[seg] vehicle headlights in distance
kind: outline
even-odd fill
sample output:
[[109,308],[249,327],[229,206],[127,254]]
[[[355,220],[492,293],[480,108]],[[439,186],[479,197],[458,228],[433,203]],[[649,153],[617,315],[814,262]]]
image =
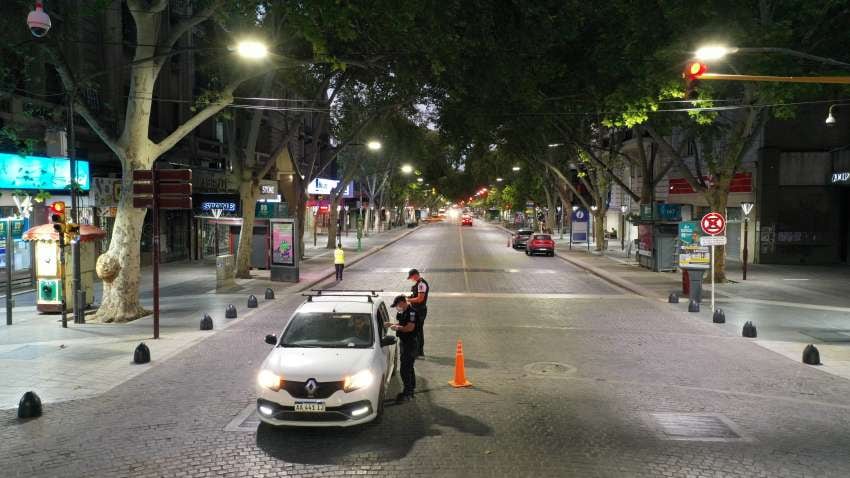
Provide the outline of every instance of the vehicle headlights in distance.
[[283,378],[279,376],[270,370],[264,369],[259,372],[258,377],[258,384],[263,387],[267,388],[274,391],[278,391],[281,389],[283,382]]
[[360,389],[369,387],[372,383],[374,379],[373,373],[369,370],[364,370],[351,376],[346,377],[344,381],[344,390],[346,393]]

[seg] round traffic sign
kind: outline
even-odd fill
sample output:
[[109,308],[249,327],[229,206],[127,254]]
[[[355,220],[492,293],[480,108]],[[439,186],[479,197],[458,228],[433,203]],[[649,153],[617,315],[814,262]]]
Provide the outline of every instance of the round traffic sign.
[[705,234],[714,236],[722,234],[725,230],[725,218],[721,213],[711,212],[702,217],[700,222],[701,228]]

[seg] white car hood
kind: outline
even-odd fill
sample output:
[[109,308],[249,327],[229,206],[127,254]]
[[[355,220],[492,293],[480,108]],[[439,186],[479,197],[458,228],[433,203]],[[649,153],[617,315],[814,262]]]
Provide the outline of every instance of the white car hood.
[[370,367],[372,359],[375,353],[375,349],[313,348],[275,347],[263,363],[263,368],[268,369],[282,376],[284,380],[303,381],[313,378],[321,382],[342,380],[346,376],[353,374]]

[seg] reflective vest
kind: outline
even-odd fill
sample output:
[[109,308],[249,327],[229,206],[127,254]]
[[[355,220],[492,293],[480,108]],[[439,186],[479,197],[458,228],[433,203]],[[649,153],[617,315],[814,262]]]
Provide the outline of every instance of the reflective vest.
[[334,252],[334,263],[337,264],[344,264],[345,260],[345,254],[343,249],[341,248],[337,248]]

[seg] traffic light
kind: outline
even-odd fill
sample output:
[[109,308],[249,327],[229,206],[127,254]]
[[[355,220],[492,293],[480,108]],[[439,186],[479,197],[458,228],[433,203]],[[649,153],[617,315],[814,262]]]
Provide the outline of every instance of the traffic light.
[[698,93],[697,88],[699,85],[699,79],[708,69],[707,64],[697,61],[692,61],[687,64],[682,76],[685,80],[686,84],[685,93],[685,100],[693,100],[698,98]]
[[59,233],[64,233],[65,231],[66,216],[65,203],[61,201],[58,201],[51,204],[50,207],[51,216],[50,217],[52,223],[55,231]]

